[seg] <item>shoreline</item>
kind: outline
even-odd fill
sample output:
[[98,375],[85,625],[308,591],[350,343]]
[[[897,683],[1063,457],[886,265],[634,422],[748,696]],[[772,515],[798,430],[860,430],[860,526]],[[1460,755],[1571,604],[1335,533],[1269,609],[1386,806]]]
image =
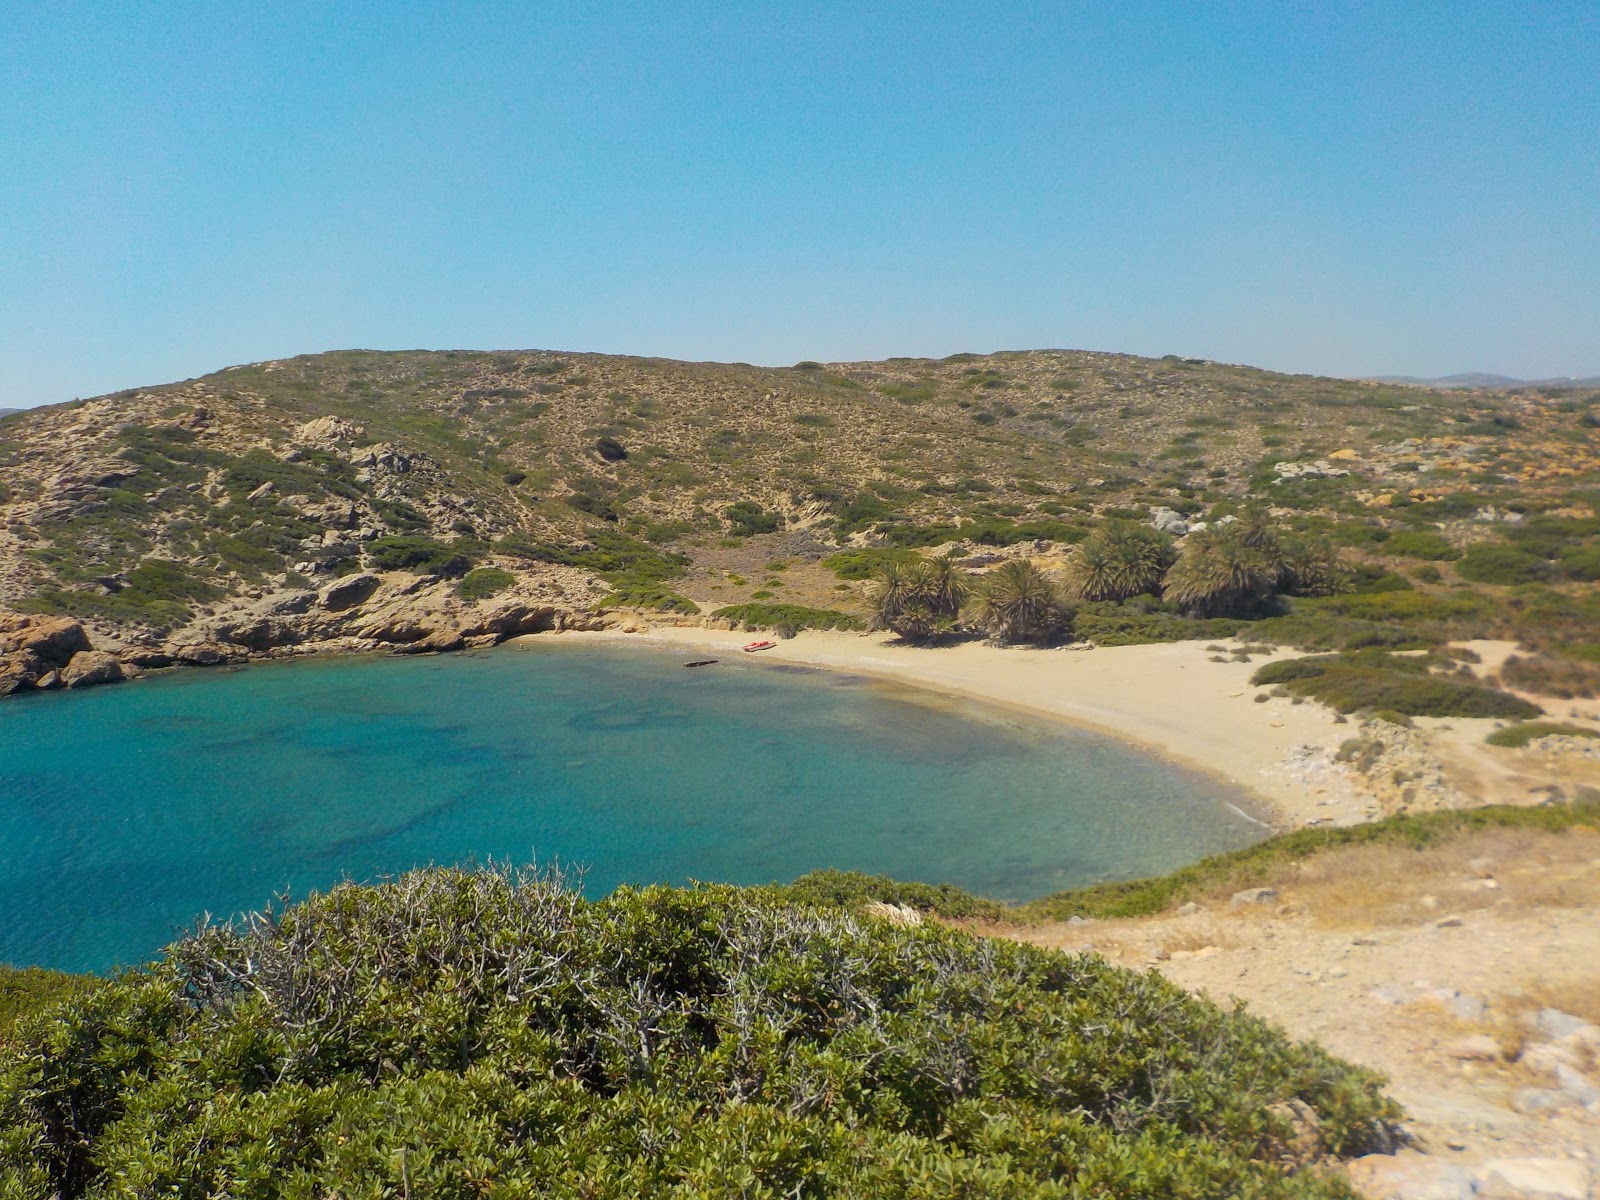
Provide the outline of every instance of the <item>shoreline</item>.
[[[1199,772],[1239,789],[1257,811],[1245,815],[1278,832],[1314,825],[1350,825],[1384,816],[1378,801],[1332,758],[1354,728],[1323,707],[1276,698],[1257,704],[1248,677],[1272,655],[1257,655],[1254,662],[1211,662],[1206,640],[1090,649],[1003,648],[975,642],[929,648],[900,644],[889,635],[807,630],[760,654],[761,660],[847,673],[1054,720],[1117,740],[1180,767]],[[738,656],[753,634],[705,628],[659,625],[635,633],[616,629],[531,634],[511,639],[507,645],[623,644]]]

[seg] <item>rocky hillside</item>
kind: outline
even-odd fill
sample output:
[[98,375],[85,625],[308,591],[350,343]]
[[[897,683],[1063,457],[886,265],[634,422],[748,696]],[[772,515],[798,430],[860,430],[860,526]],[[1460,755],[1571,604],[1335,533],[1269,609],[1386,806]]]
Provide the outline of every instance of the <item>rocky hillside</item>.
[[1533,575],[1564,596],[1593,564],[1567,569],[1565,554],[1593,551],[1600,391],[1451,392],[1279,374],[1203,361],[1056,350],[768,368],[533,351],[412,353],[342,352],[235,367],[201,378],[0,417],[0,607],[81,621],[95,641],[136,665],[339,646],[446,648],[575,619],[618,604],[679,610],[763,600],[853,611],[861,585],[819,562],[841,547],[924,547],[957,541],[1041,551],[1073,544],[1106,515],[1159,521],[1171,529],[1254,502],[1297,529],[1328,532],[1383,569],[1391,533],[1403,564],[1427,564],[1406,587],[1479,587],[1450,564],[1476,542],[1499,542],[1525,520],[1552,531]]

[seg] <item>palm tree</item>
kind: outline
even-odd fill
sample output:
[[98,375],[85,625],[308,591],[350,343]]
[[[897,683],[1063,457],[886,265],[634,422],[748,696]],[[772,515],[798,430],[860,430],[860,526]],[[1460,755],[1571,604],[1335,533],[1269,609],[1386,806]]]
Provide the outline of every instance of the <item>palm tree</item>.
[[1063,604],[1056,586],[1036,565],[1022,558],[1004,563],[988,573],[977,590],[970,609],[971,619],[984,630],[992,640],[1000,642],[1038,642],[1052,640],[1071,626],[1072,614]]
[[1069,569],[1068,588],[1077,598],[1094,601],[1103,600],[1120,601],[1139,594],[1155,591],[1174,558],[1172,538],[1165,533],[1127,520],[1107,519],[1077,547]]
[[955,567],[951,556],[935,560],[886,564],[880,571],[866,599],[871,629],[889,629],[908,641],[923,641],[954,627],[967,591],[966,582]]
[[1277,591],[1287,595],[1307,597],[1332,595],[1341,590],[1346,581],[1348,574],[1333,543],[1325,538],[1291,538],[1279,539],[1277,557],[1279,569]]
[[1189,535],[1177,561],[1167,573],[1164,583],[1164,596],[1192,616],[1218,616],[1245,615],[1273,594],[1280,575],[1280,563],[1266,550],[1252,542],[1249,532],[1229,523]]

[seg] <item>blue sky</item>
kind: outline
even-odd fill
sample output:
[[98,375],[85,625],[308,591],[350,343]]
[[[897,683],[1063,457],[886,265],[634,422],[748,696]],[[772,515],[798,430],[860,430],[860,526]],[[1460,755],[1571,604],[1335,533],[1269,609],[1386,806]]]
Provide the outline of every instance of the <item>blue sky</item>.
[[200,374],[233,363],[336,348],[554,348],[771,363],[1051,346],[1201,356],[1298,372],[1435,374],[1480,369],[1527,377],[1600,372],[1600,3],[917,3],[407,4],[11,3],[0,7],[0,406],[24,406]]

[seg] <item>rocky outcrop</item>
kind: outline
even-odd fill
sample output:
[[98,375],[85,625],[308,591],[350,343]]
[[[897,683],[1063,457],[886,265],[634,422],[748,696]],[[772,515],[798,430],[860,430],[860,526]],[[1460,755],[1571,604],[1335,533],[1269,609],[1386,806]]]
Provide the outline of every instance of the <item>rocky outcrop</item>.
[[127,678],[124,666],[116,656],[108,652],[92,650],[84,650],[74,654],[69,663],[59,672],[62,685],[68,688],[78,688],[108,683],[120,682]]
[[0,696],[32,690],[52,690],[59,687],[76,688],[121,681],[137,673],[138,667],[126,665],[116,653],[94,649],[82,624],[69,618],[0,613]]
[[338,580],[323,589],[318,598],[320,604],[327,611],[336,613],[345,611],[367,600],[381,586],[382,580],[374,574],[362,573]]

